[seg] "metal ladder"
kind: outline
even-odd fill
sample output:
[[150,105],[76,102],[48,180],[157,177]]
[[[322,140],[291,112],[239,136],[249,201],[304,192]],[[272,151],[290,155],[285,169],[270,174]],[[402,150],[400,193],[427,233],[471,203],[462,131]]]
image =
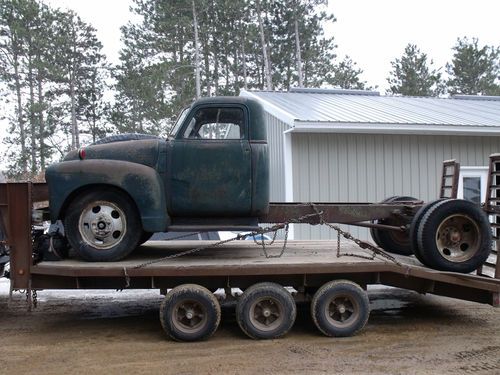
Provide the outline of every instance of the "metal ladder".
[[458,190],[458,182],[460,170],[460,165],[455,159],[443,161],[443,165],[441,182],[440,193],[439,198],[451,198],[456,199]]
[[490,217],[490,221],[493,232],[493,247],[491,255],[483,266],[476,272],[481,275],[484,275],[485,268],[493,269],[495,279],[496,278],[500,278],[500,260],[498,257],[498,251],[500,247],[500,154],[492,154],[489,158],[489,166],[487,188],[485,203],[483,208]]

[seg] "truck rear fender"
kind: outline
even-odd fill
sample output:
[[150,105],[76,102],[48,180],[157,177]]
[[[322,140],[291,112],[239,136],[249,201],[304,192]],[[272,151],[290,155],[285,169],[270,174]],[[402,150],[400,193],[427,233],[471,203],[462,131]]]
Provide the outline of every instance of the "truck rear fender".
[[49,185],[51,220],[55,221],[64,217],[66,208],[70,202],[84,192],[93,189],[116,188],[127,194],[135,204],[141,217],[143,229],[148,232],[155,232],[164,231],[170,223],[166,208],[165,190],[161,176],[151,167],[135,163],[116,160],[74,160],[51,165],[46,172],[46,179]]

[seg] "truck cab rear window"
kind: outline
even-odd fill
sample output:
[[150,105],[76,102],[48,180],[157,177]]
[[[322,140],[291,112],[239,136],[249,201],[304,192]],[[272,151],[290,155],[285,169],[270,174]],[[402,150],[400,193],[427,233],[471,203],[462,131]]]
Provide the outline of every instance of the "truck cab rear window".
[[191,120],[184,133],[183,137],[190,139],[219,140],[226,139],[240,139],[244,138],[244,113],[242,109],[238,108],[203,108],[198,110]]

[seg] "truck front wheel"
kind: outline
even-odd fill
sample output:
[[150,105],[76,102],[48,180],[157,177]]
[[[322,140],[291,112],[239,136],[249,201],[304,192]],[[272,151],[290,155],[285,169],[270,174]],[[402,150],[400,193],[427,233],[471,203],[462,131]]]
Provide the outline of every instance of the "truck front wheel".
[[89,261],[116,261],[125,257],[138,246],[142,233],[142,229],[139,215],[135,206],[125,194],[114,190],[96,190],[84,193],[73,200],[68,207],[64,223],[66,236],[71,246],[82,259]]

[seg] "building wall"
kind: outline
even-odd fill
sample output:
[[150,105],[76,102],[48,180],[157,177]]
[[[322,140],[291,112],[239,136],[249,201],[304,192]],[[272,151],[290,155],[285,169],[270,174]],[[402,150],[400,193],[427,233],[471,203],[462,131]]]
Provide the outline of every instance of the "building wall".
[[285,123],[268,113],[265,113],[265,118],[267,126],[267,132],[269,149],[270,163],[270,200],[274,202],[281,202],[285,201],[284,168],[283,143],[283,134],[289,127]]
[[[309,202],[378,202],[389,196],[398,195],[408,195],[428,201],[438,198],[442,164],[443,160],[455,158],[463,166],[478,166],[487,165],[489,155],[500,151],[500,137],[441,136],[411,135],[323,134],[293,133],[292,138],[293,180],[294,201]],[[294,239],[326,239],[335,238],[335,233],[320,226],[296,225],[294,231]],[[368,229],[351,227],[349,229],[354,236],[365,239],[369,239]]]

